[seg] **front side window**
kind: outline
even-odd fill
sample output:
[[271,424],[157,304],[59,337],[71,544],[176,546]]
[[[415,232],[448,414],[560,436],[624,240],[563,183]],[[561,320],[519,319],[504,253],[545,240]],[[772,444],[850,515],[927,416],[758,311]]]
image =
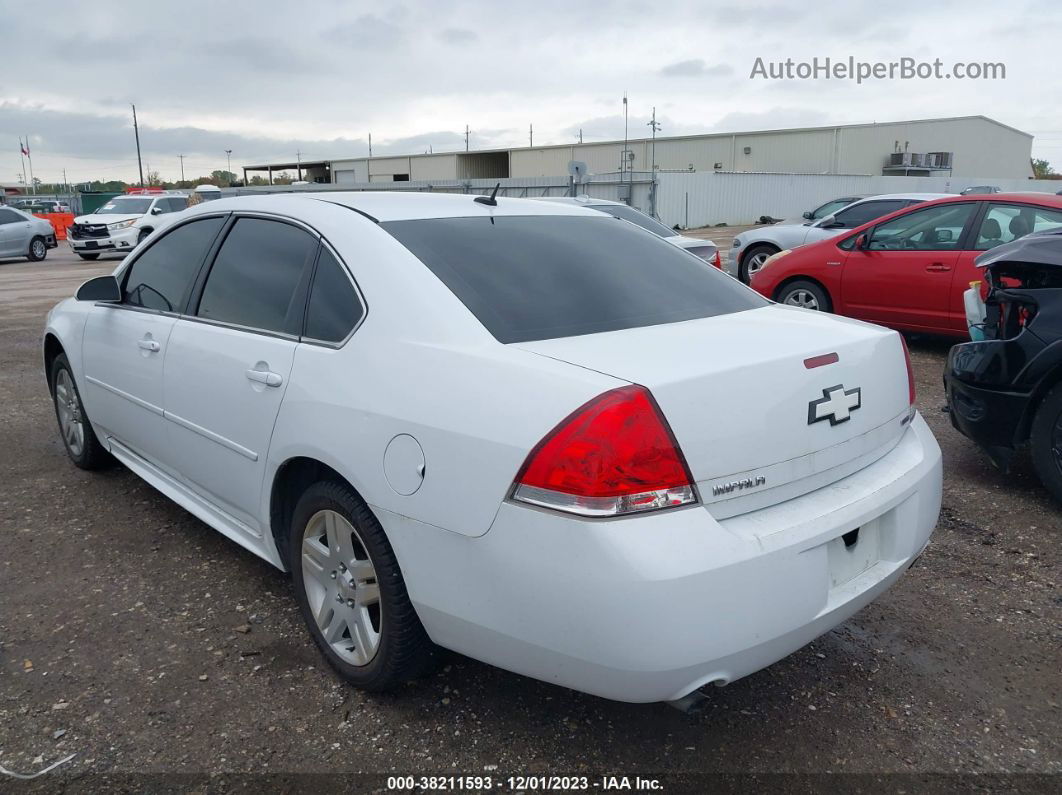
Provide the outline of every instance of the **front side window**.
[[857,199],[844,198],[828,202],[815,210],[811,216],[811,220],[819,220],[837,212]]
[[935,206],[911,212],[893,219],[875,228],[872,233],[868,246],[869,250],[953,250],[959,247],[963,230],[975,207],[973,202]]
[[192,282],[197,275],[205,255],[224,224],[224,217],[210,217],[179,226],[155,242],[136,258],[127,274],[123,291],[123,302],[128,305],[167,312],[181,311]]
[[540,215],[448,218],[384,222],[380,225],[422,261],[497,340],[506,344],[619,330],[711,317],[766,306],[767,301],[714,267],[659,238],[606,217]]
[[220,249],[204,286],[197,313],[202,318],[253,329],[298,335],[301,319],[300,282],[317,249],[317,239],[300,228],[283,222],[254,218],[240,218],[230,231]]
[[363,316],[364,310],[352,284],[343,267],[328,248],[322,248],[314,276],[310,293],[305,324],[305,337],[315,340],[336,343],[343,342]]
[[869,201],[847,207],[835,214],[835,220],[829,228],[853,228],[901,209],[906,206],[907,202],[903,200],[883,200],[879,201]]
[[11,209],[0,208],[0,225],[3,225],[15,223],[27,220]]

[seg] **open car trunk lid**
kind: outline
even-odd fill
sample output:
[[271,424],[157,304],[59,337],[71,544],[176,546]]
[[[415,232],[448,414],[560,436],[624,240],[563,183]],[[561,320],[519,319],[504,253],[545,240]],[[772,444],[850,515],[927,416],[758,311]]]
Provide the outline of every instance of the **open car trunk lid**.
[[649,387],[673,431],[705,503],[717,518],[732,516],[789,499],[839,480],[879,459],[899,441],[909,421],[909,388],[902,342],[897,333],[876,326],[799,309],[774,305],[756,310],[703,319],[564,338],[514,344],[526,350]]

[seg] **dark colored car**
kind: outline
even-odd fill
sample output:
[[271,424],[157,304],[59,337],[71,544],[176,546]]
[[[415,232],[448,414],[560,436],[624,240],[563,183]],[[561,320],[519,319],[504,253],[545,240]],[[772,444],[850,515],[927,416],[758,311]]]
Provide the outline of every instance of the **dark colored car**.
[[1028,235],[978,256],[977,264],[984,268],[987,288],[984,340],[962,343],[951,348],[945,371],[945,385],[951,421],[958,430],[981,446],[1000,469],[1008,470],[1015,449],[1029,444],[1035,468],[1045,487],[1062,503],[1062,228]]

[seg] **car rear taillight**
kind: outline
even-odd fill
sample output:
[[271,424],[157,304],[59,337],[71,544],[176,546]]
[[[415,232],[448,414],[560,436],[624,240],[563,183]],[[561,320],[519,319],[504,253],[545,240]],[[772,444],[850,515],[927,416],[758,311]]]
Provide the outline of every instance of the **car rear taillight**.
[[514,500],[589,517],[615,516],[684,505],[696,502],[692,479],[684,458],[666,421],[651,394],[644,386],[631,385],[606,392],[577,409],[550,432],[531,452],[517,476],[512,496]]
[[908,347],[905,338],[901,335],[899,335],[903,350],[906,366],[909,390],[909,405],[911,409],[910,415],[913,416],[916,397],[916,390],[911,359]]

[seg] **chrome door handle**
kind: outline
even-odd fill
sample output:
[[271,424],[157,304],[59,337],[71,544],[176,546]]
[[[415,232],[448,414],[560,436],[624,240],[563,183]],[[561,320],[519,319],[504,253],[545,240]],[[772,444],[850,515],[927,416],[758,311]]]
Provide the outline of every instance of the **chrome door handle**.
[[138,342],[138,346],[142,349],[152,352],[158,352],[160,349],[160,344],[154,340],[143,339]]
[[246,370],[246,376],[249,380],[263,384],[269,387],[279,387],[283,382],[282,376],[274,372],[251,369]]

